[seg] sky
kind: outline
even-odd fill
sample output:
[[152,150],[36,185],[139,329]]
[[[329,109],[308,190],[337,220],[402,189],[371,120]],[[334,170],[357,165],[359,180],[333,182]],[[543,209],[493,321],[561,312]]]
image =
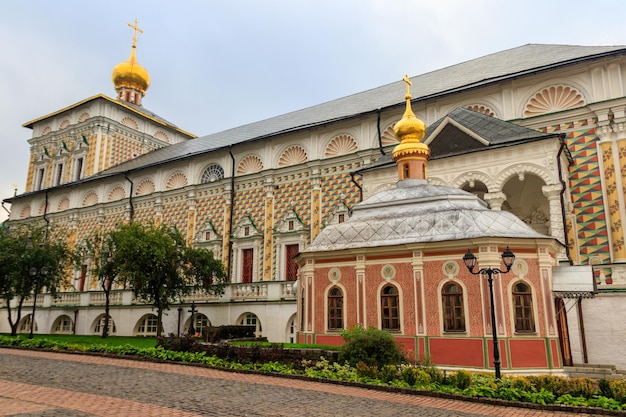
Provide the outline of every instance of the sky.
[[[137,19],[144,34],[138,34],[137,59],[150,73],[151,85],[143,100],[143,106],[186,131],[202,136],[315,105],[400,80],[406,74],[414,76],[489,54],[531,43],[582,45],[626,45],[623,19],[626,14],[626,2],[611,0],[509,0],[211,0],[115,0],[99,1],[77,0],[1,0],[0,5],[0,200],[24,192],[28,163],[30,130],[21,125],[97,94],[116,97],[110,74],[117,64],[129,58],[133,32],[127,25]],[[0,221],[6,219],[10,204],[0,207]]]

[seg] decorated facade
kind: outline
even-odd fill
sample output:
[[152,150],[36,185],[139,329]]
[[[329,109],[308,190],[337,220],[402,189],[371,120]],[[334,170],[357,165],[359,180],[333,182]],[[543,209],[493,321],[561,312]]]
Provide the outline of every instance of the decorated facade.
[[[135,38],[130,58],[113,70],[116,98],[98,95],[24,124],[33,132],[26,193],[5,199],[11,206],[10,225],[36,220],[65,231],[71,244],[78,245],[97,228],[110,229],[120,222],[152,220],[175,226],[185,234],[190,244],[209,248],[226,264],[231,282],[222,296],[191,295],[165,317],[165,331],[176,333],[188,328],[191,301],[198,309],[196,329],[209,324],[256,323],[258,333],[280,343],[313,336],[307,322],[326,323],[327,311],[316,306],[315,314],[297,311],[297,301],[309,296],[293,256],[304,252],[326,228],[348,221],[358,203],[377,193],[395,188],[399,171],[391,156],[398,142],[393,129],[405,110],[400,81],[319,105],[198,138],[143,107],[150,76],[137,62]],[[410,78],[413,94],[411,108],[428,129],[422,142],[431,152],[425,174],[432,185],[454,187],[478,196],[492,211],[510,212],[537,233],[562,243],[556,251],[550,243],[540,257],[537,246],[499,240],[495,254],[509,243],[533,275],[513,274],[500,283],[502,336],[511,336],[510,283],[527,280],[533,295],[534,340],[543,340],[553,366],[571,362],[615,363],[621,360],[614,347],[626,342],[626,331],[615,331],[616,321],[605,319],[625,313],[621,293],[626,287],[623,219],[626,215],[624,161],[626,153],[626,47],[563,46],[530,44]],[[38,332],[99,333],[103,315],[103,298],[86,266],[68,275],[60,298],[39,297],[35,320]],[[115,289],[112,316],[116,334],[154,334],[157,320],[149,306],[138,304],[129,291]],[[473,327],[485,313],[474,298],[484,289],[476,276],[471,280],[459,266],[458,278]],[[447,261],[458,262],[470,241],[432,258],[415,258],[417,249],[398,254],[404,263],[423,262],[443,276]],[[412,338],[416,354],[442,358],[445,341],[429,345],[412,321],[398,335]],[[353,253],[341,267],[342,278],[368,267]],[[336,336],[336,332],[315,328],[316,341]],[[365,324],[381,327],[370,306]],[[482,344],[484,327],[470,330]],[[594,281],[576,268],[567,273],[565,266],[585,268]],[[7,322],[0,319],[0,331],[7,331]],[[549,257],[553,264],[544,279]],[[616,343],[603,343],[609,334]],[[343,325],[356,322],[346,316]],[[31,317],[22,319],[26,329]]]

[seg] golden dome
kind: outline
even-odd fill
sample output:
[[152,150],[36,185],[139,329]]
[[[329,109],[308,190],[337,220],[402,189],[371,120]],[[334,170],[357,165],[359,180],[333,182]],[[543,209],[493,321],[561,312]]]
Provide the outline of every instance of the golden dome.
[[146,69],[137,62],[135,55],[135,48],[134,45],[129,59],[117,65],[112,72],[112,80],[116,90],[123,88],[129,88],[137,90],[144,94],[149,87],[150,83],[150,77]]

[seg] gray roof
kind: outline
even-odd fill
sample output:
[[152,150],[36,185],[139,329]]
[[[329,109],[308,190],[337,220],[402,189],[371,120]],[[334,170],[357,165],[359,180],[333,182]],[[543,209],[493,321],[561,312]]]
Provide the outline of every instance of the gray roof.
[[[135,159],[112,168],[102,174],[128,171],[214,150],[249,141],[257,140],[283,133],[320,125],[403,104],[404,86],[402,80],[389,84],[318,105],[195,139],[150,152]],[[461,91],[529,73],[545,70],[601,57],[626,53],[626,46],[581,46],[530,44],[503,51],[427,73],[411,77],[414,102],[420,101]]]
[[323,229],[310,246],[302,252],[307,253],[348,249],[399,245],[415,243],[440,242],[484,237],[507,238],[553,239],[535,231],[512,213],[505,211],[490,210],[485,203],[475,195],[454,187],[431,185],[425,180],[404,180],[399,182],[397,188],[379,192],[354,207],[352,216],[345,222],[330,225]]
[[[430,159],[435,159],[472,152],[479,151],[528,142],[558,137],[561,133],[544,133],[461,107],[459,107],[436,121],[427,128],[423,142],[428,144],[431,152]],[[364,172],[383,168],[394,164],[391,153],[387,153],[372,164],[357,172]],[[484,140],[486,144],[478,140],[478,138]]]

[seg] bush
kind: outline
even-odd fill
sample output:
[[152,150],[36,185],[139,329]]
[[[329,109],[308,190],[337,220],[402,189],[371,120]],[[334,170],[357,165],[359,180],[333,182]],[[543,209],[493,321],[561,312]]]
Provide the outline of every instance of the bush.
[[403,362],[404,358],[399,347],[391,334],[386,331],[376,329],[372,327],[366,330],[361,326],[357,326],[352,329],[344,331],[342,334],[345,342],[340,352],[339,359],[340,362],[346,362],[353,366],[360,362],[370,366],[382,367],[386,365],[397,365]]
[[472,377],[471,373],[467,371],[463,370],[459,370],[452,373],[448,378],[449,384],[461,390],[463,390],[467,388],[471,385]]

